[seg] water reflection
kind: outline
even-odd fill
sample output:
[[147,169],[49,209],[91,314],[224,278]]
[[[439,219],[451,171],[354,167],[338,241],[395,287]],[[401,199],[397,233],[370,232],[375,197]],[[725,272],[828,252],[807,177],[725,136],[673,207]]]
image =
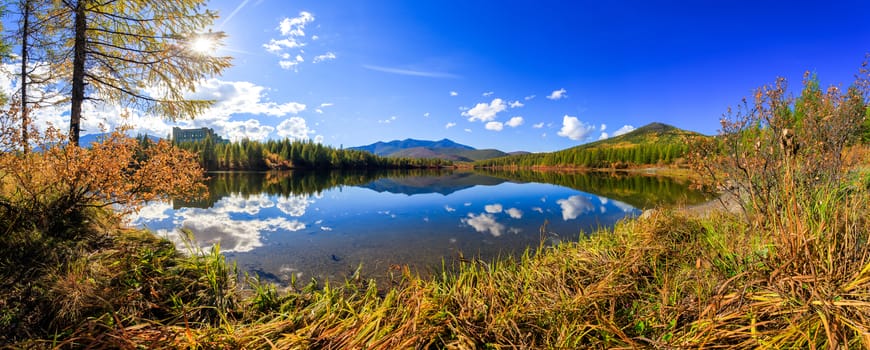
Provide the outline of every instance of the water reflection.
[[[265,232],[274,232],[278,231],[291,232],[306,228],[305,223],[282,216],[263,217],[260,213],[265,209],[276,207],[289,216],[302,216],[309,201],[306,196],[277,198],[277,203],[265,194],[251,195],[230,194],[222,197],[208,208],[184,207],[173,211],[171,220],[172,226],[190,231],[194,236],[196,245],[207,250],[219,244],[223,252],[247,252],[263,246],[262,237]],[[151,203],[143,208],[138,214],[131,218],[132,224],[148,226],[152,223],[159,224],[170,217],[167,213],[171,207],[167,204],[161,203]],[[184,238],[179,230],[173,230],[169,228],[160,228],[158,231],[177,244],[183,245]]]
[[461,222],[474,228],[478,232],[491,234],[494,237],[498,237],[502,235],[506,229],[505,225],[497,222],[494,215],[487,213],[481,213],[477,215],[472,213],[468,213],[466,218],[461,219]]
[[[538,245],[540,228],[546,221],[554,241],[577,238],[581,233],[612,225],[626,216],[638,215],[642,207],[652,202],[686,201],[701,197],[688,191],[686,186],[667,179],[621,177],[608,175],[519,173],[431,171],[412,172],[310,173],[281,172],[259,173],[212,173],[208,182],[209,198],[194,202],[152,203],[130,218],[132,222],[155,230],[180,243],[180,228],[191,230],[199,246],[207,250],[217,245],[245,270],[280,283],[286,283],[292,277],[314,277],[320,279],[344,279],[362,264],[364,273],[375,278],[386,278],[390,265],[408,265],[422,273],[440,268],[442,262],[462,254],[486,259],[516,253]],[[556,185],[542,181],[547,179],[554,180]]]
[[565,199],[556,200],[556,203],[561,207],[563,220],[566,221],[575,219],[582,214],[590,212],[596,208],[591,202],[590,198],[584,195],[576,195]]
[[603,173],[585,173],[524,170],[510,171],[480,170],[481,174],[502,178],[516,182],[527,182],[548,183],[575,189],[584,192],[598,195],[602,198],[619,200],[620,203],[643,209],[659,206],[688,205],[701,203],[712,199],[708,194],[690,189],[688,182],[665,177],[639,175],[625,172]]

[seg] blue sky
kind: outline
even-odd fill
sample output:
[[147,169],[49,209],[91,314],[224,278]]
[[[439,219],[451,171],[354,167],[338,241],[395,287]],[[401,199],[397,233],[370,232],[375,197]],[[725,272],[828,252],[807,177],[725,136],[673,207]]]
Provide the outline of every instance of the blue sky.
[[[592,141],[656,121],[708,134],[716,133],[721,115],[757,87],[783,75],[797,89],[804,71],[817,72],[823,84],[849,84],[870,48],[870,1],[594,1],[327,1],[243,0],[239,1],[212,1],[208,6],[221,14],[213,29],[226,31],[228,38],[216,54],[234,56],[234,66],[219,77],[203,84],[197,96],[218,99],[218,105],[200,118],[175,124],[146,116],[135,116],[129,121],[151,134],[166,135],[170,126],[208,126],[229,137],[259,139],[289,137],[315,139],[329,145],[346,147],[404,138],[436,139],[447,138],[479,148],[497,148],[502,150],[552,151]],[[114,124],[111,116],[97,116],[107,107],[95,107],[84,132],[97,132],[95,123]]]

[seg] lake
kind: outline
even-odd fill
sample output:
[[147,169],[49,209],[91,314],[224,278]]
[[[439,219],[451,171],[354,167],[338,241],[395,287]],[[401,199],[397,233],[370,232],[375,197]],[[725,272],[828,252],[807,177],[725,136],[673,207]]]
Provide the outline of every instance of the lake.
[[690,190],[687,184],[669,178],[607,173],[441,171],[364,172],[226,172],[209,174],[207,198],[191,202],[151,203],[130,218],[133,224],[151,229],[182,246],[180,227],[194,233],[196,245],[208,250],[218,244],[228,258],[236,261],[241,270],[275,283],[288,284],[294,277],[301,282],[316,279],[342,282],[361,266],[362,275],[384,281],[392,272],[405,265],[424,275],[440,271],[443,262],[448,267],[458,258],[490,260],[502,256],[521,254],[525,249],[538,247],[544,235],[546,245],[562,240],[575,240],[600,228],[610,227],[623,218],[639,215],[643,209],[658,205],[693,204],[709,200],[703,194]]

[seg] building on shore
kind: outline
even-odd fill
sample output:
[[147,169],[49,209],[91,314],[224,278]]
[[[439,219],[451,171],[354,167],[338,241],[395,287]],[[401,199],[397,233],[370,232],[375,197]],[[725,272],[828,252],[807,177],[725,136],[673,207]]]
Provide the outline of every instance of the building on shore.
[[175,143],[198,142],[204,141],[208,138],[212,139],[214,143],[229,143],[229,140],[224,139],[219,135],[216,134],[212,128],[204,128],[184,129],[177,127],[173,127],[172,134],[172,138]]

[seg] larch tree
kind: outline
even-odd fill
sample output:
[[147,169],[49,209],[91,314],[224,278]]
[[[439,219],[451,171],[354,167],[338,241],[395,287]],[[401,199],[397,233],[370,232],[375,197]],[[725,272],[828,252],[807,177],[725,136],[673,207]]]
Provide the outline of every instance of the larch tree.
[[59,102],[57,91],[53,85],[57,81],[49,62],[54,61],[56,57],[54,50],[58,43],[50,34],[49,26],[54,20],[49,9],[50,3],[45,1],[31,0],[18,0],[11,4],[18,18],[17,27],[7,40],[15,44],[19,69],[17,73],[18,87],[13,97],[17,105],[15,111],[21,119],[21,134],[19,142],[25,153],[29,151],[30,144],[29,133],[33,127],[30,121],[30,113],[33,108]]
[[206,110],[214,101],[187,98],[199,82],[219,74],[230,65],[230,58],[212,55],[201,48],[217,46],[225,35],[221,32],[205,32],[218,16],[205,8],[206,0],[53,0],[53,10],[57,12],[56,35],[64,37],[66,53],[55,68],[63,73],[68,80],[70,91],[70,143],[77,146],[81,129],[82,105],[87,100],[113,103],[172,120],[180,118],[192,118]]

